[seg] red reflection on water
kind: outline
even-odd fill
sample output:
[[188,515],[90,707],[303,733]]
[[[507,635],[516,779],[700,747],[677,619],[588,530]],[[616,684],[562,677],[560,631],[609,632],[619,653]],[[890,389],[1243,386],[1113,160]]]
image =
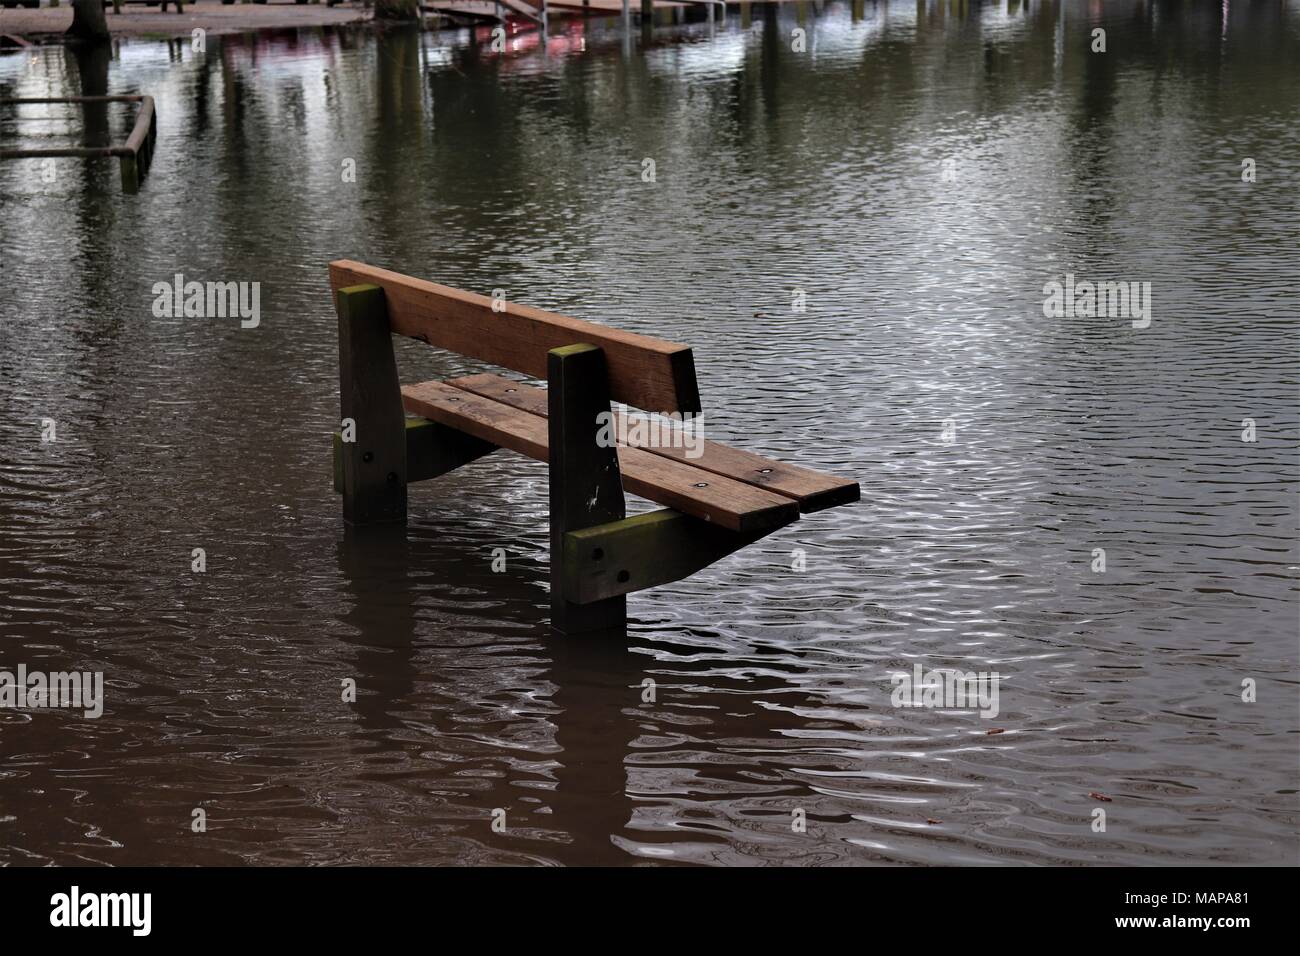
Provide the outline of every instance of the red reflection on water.
[[[543,38],[538,24],[523,17],[508,17],[502,25],[506,30],[505,50],[501,51],[492,51],[493,32],[497,26],[486,25],[473,28],[473,37],[475,42],[484,46],[488,57],[512,58],[534,52],[542,48]],[[561,31],[550,30],[545,41],[545,51],[548,55],[565,56],[584,52],[586,47],[585,24],[576,20],[565,24]]]

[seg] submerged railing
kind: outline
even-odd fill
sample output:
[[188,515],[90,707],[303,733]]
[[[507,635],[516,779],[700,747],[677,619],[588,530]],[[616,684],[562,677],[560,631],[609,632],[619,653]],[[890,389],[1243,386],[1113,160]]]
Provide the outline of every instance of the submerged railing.
[[146,95],[104,95],[48,98],[22,98],[0,99],[0,105],[51,104],[82,104],[124,102],[137,102],[141,104],[131,131],[124,143],[98,147],[60,147],[29,149],[0,149],[0,159],[79,157],[91,158],[116,157],[120,159],[122,188],[126,192],[135,193],[150,165],[156,140],[156,115],[153,97]]

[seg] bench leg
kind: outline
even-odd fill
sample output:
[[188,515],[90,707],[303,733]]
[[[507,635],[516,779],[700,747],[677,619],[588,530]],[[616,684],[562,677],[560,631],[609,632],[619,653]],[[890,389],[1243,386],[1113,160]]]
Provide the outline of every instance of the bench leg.
[[626,599],[623,594],[581,605],[565,599],[564,534],[626,517],[617,449],[597,445],[598,413],[611,411],[606,360],[602,350],[592,345],[575,345],[551,350],[548,355],[548,394],[551,620],[552,627],[567,634],[626,628]]
[[407,441],[405,420],[383,289],[373,285],[361,285],[338,290],[335,303],[338,315],[341,418],[355,421],[355,441],[342,444],[342,490],[345,521],[354,525],[405,523],[407,512]]

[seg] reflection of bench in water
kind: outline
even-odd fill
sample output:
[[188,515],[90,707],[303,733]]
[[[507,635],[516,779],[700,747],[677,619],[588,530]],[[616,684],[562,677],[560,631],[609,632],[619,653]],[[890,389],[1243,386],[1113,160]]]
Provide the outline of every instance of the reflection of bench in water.
[[40,104],[106,104],[116,102],[134,102],[140,104],[133,128],[124,143],[117,145],[81,147],[62,147],[27,149],[0,149],[0,159],[76,157],[98,158],[103,157],[120,157],[122,186],[125,191],[135,193],[151,162],[156,138],[156,118],[153,97],[145,95],[85,96],[53,98],[30,98],[0,99],[0,106]]
[[[611,425],[611,400],[670,414],[701,412],[692,353],[687,347],[453,289],[351,261],[332,262],[331,277],[339,317],[341,416],[354,441],[335,435],[335,485],[343,495],[345,520],[354,525],[406,521],[407,482],[436,477],[503,447],[549,463],[552,625],[569,633],[623,627],[627,593],[681,579],[810,512],[858,500],[859,484],[714,443],[695,440],[656,442]],[[548,381],[546,390],[491,374],[399,386],[390,332]],[[668,507],[627,519],[624,489]],[[405,420],[404,410],[422,418]]]

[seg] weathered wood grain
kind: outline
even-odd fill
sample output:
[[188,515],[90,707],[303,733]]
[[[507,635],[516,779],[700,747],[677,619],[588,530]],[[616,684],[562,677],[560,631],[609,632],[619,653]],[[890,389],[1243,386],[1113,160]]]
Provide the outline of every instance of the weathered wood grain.
[[[619,453],[624,490],[735,531],[754,531],[779,527],[799,518],[797,503],[786,497],[637,448],[621,447]],[[542,461],[548,461],[548,419],[440,382],[426,382],[401,387],[406,410],[461,430],[476,437]]]
[[672,509],[665,509],[566,533],[563,537],[562,585],[567,598],[578,603],[597,601],[680,580],[763,537],[768,531],[740,533],[707,523]]
[[548,357],[548,408],[550,564],[552,627],[564,633],[575,634],[626,628],[626,598],[620,594],[584,602],[570,601],[562,585],[565,571],[564,537],[567,532],[622,519],[626,512],[617,448],[597,444],[597,414],[610,409],[606,364],[601,349],[590,345],[576,345],[553,350]]
[[406,426],[382,288],[363,285],[340,289],[336,298],[338,314],[341,418],[355,421],[355,441],[343,444],[343,504],[345,520],[353,526],[406,521]]
[[[688,458],[686,448],[654,446],[644,442],[634,446],[740,482],[766,489],[796,501],[801,512],[806,513],[860,500],[859,483],[770,459],[712,441],[704,441],[698,458]],[[491,374],[480,374],[449,380],[447,384],[534,414],[546,415],[547,390]]]
[[441,348],[541,379],[547,376],[547,353],[553,349],[584,342],[604,350],[609,373],[609,389],[612,399],[655,412],[697,412],[701,410],[693,354],[688,346],[602,326],[515,303],[507,303],[504,311],[493,311],[491,298],[348,260],[330,263],[331,286],[335,290],[367,282],[385,289],[392,331]]

